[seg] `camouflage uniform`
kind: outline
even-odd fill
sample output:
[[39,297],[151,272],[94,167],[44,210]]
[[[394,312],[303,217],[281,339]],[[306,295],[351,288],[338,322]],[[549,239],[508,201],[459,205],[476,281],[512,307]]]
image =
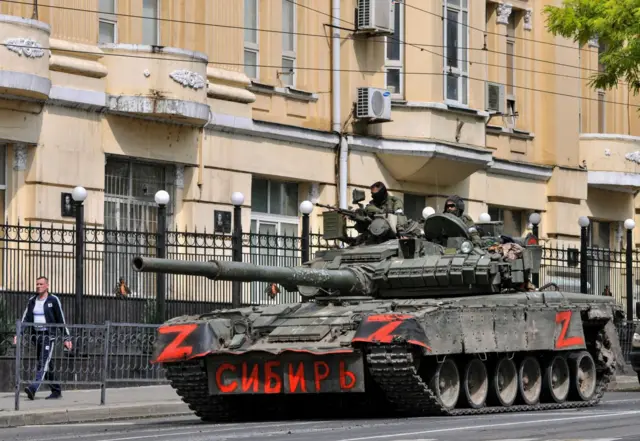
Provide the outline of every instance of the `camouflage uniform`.
[[[465,207],[464,201],[457,195],[454,195],[449,197],[445,203],[444,212],[454,214],[460,218],[467,227],[470,233],[470,237],[472,241],[475,245],[480,246],[482,243],[479,233],[478,233],[474,222],[470,216],[464,213]],[[447,211],[446,207],[447,203],[452,203],[457,207],[453,212]]]
[[398,210],[403,210],[403,204],[402,200],[394,196],[390,195],[385,199],[381,206],[376,205],[372,199],[366,207],[365,210],[368,214],[372,214],[387,213],[387,212],[394,213]]
[[[402,200],[397,197],[388,194],[386,187],[382,182],[377,182],[371,186],[372,192],[372,199],[365,208],[365,213],[369,215],[389,213],[396,214],[397,216],[397,224],[398,230],[402,230],[406,227],[407,219],[403,212],[404,208]],[[378,188],[378,192],[373,192],[374,188]],[[399,214],[395,212],[400,211]]]

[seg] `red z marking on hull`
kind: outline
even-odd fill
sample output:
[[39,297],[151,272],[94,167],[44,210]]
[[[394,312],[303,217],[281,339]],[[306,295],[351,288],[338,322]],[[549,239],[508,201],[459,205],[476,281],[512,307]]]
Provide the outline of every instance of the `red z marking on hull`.
[[572,315],[572,311],[564,311],[556,313],[556,324],[562,323],[562,328],[555,347],[557,349],[579,345],[584,345],[584,339],[578,336],[570,337],[566,336]]
[[186,338],[190,334],[197,328],[198,324],[187,324],[185,325],[178,325],[159,328],[159,333],[164,334],[173,333],[178,334],[171,343],[169,343],[163,351],[159,355],[156,360],[156,362],[162,362],[171,359],[177,359],[189,356],[193,350],[193,346],[179,346]]

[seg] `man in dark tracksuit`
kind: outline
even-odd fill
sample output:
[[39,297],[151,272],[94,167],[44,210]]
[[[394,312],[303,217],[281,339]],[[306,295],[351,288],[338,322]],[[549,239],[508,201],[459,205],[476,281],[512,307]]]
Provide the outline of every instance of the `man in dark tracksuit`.
[[[34,323],[32,332],[30,333],[31,341],[35,345],[38,356],[37,373],[34,382],[24,389],[29,399],[33,400],[43,380],[54,381],[53,373],[54,369],[52,358],[55,349],[56,335],[62,333],[64,337],[64,345],[70,350],[72,346],[69,330],[66,326],[49,328],[45,324],[50,323],[66,324],[61,302],[58,297],[48,292],[48,279],[42,276],[37,279],[36,284],[37,295],[30,298],[22,318],[22,323]],[[60,384],[50,384],[51,393],[46,399],[53,399],[62,397]]]

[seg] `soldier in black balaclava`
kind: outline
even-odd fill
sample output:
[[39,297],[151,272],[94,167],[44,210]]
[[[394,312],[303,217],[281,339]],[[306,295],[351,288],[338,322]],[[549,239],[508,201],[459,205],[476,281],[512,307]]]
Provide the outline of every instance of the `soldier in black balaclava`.
[[383,183],[378,181],[370,186],[372,200],[370,201],[365,210],[370,214],[379,213],[388,213],[403,214],[403,202],[398,198],[388,194],[387,188]]
[[457,195],[452,195],[447,199],[445,203],[444,212],[447,213],[453,214],[460,218],[464,223],[467,227],[471,238],[474,244],[479,245],[481,244],[481,239],[477,230],[474,222],[470,216],[464,213],[465,207],[464,201]]

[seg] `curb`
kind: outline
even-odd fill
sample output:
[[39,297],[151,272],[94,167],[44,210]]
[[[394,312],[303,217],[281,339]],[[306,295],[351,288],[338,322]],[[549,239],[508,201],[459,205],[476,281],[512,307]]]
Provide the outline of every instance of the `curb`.
[[8,428],[32,425],[38,425],[93,422],[162,417],[194,415],[185,402],[168,401],[145,404],[125,405],[110,405],[86,407],[82,408],[55,410],[13,411],[0,413],[0,428]]

